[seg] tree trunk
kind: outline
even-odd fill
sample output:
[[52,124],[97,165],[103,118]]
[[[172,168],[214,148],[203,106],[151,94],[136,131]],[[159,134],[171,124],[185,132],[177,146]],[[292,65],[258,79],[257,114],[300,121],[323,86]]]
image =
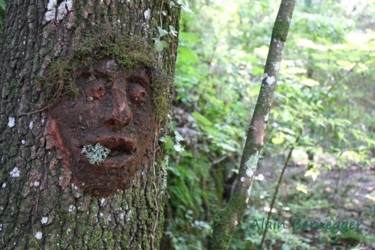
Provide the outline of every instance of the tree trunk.
[[[162,79],[173,79],[177,46],[177,37],[170,26],[178,31],[179,6],[172,1],[156,0],[152,1],[124,0],[51,0],[47,1],[15,0],[9,2],[0,46],[0,84],[1,88],[0,111],[0,192],[0,249],[158,249],[163,230],[163,212],[166,177],[165,161],[158,144],[158,138],[165,122],[156,117],[163,117],[157,107],[160,97],[154,94],[169,96],[172,81]],[[119,36],[115,42],[126,43],[122,38],[136,37],[142,41],[148,49],[156,40],[159,52],[143,51],[156,59],[147,65],[139,64],[126,68],[125,79],[132,72],[148,72],[163,69],[164,73],[157,72],[152,74],[167,76],[163,78],[150,76],[152,91],[152,112],[147,119],[153,124],[146,124],[153,133],[150,145],[134,144],[122,136],[116,143],[111,139],[100,139],[103,145],[113,150],[122,143],[128,154],[132,147],[137,147],[141,163],[134,163],[129,170],[123,171],[116,177],[110,175],[111,161],[93,164],[91,170],[80,171],[88,164],[79,153],[76,159],[68,141],[65,128],[75,132],[78,128],[66,128],[63,118],[80,103],[61,94],[56,104],[51,101],[51,94],[59,93],[48,90],[52,80],[66,84],[64,74],[59,74],[67,67],[75,77],[79,71],[80,58],[87,59],[90,55],[83,56],[85,43],[90,36],[94,41],[105,41],[108,33]],[[135,84],[127,95],[114,87],[116,83],[124,80],[117,74],[109,91],[133,100],[130,106],[139,108],[139,97],[147,96],[147,91]],[[122,55],[107,52],[106,64],[118,60]],[[159,79],[159,83],[168,93],[155,92],[155,79]],[[114,132],[120,123],[111,118],[108,124]],[[86,98],[94,103],[98,97],[95,93]],[[87,71],[94,69],[103,61],[96,61]],[[84,124],[77,115],[76,125]],[[103,97],[104,104],[112,97]],[[75,83],[80,87],[79,79],[75,78]],[[99,55],[102,51],[90,51]],[[80,49],[81,57],[75,52]],[[135,121],[137,113],[131,116]],[[118,103],[119,108],[123,107],[123,103]],[[164,30],[171,31],[166,36]],[[93,116],[106,116],[101,113]],[[91,111],[86,109],[87,117]],[[57,109],[52,105],[61,105]],[[73,107],[63,106],[68,103]],[[91,129],[89,124],[85,129]],[[139,148],[145,148],[143,153]]]

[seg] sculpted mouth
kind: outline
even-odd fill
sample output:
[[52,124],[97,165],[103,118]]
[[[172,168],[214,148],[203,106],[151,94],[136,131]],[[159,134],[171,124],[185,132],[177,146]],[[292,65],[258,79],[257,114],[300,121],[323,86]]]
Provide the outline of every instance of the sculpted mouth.
[[136,144],[134,140],[126,137],[119,137],[103,136],[105,137],[100,137],[96,142],[111,150],[110,154],[109,154],[108,158],[114,157],[121,156],[125,154],[127,155],[131,155],[135,153],[137,149]]
[[86,144],[99,144],[106,148],[110,150],[110,152],[103,163],[102,163],[105,168],[121,168],[126,163],[130,161],[134,160],[135,154],[137,150],[137,144],[135,140],[127,137],[115,136],[102,136],[97,139],[93,140],[88,140]]

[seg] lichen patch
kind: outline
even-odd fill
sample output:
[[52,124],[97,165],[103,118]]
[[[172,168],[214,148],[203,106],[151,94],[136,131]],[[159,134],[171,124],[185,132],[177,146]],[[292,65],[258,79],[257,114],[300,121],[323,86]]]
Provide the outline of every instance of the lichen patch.
[[37,232],[36,232],[34,236],[35,236],[36,239],[41,240],[43,236],[43,233],[39,231]]
[[269,86],[270,85],[274,84],[276,80],[274,76],[268,76],[266,80],[266,82]]
[[7,124],[9,128],[11,128],[15,126],[15,118],[13,117],[8,117],[8,124]]
[[47,218],[49,217],[42,217],[41,220],[41,224],[47,224],[49,219]]
[[20,177],[20,169],[19,171],[18,167],[16,167],[10,172],[10,176],[14,178]]

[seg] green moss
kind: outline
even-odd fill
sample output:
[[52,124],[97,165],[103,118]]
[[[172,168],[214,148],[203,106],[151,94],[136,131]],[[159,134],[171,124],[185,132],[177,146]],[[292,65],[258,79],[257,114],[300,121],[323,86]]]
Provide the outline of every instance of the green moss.
[[279,39],[285,42],[287,39],[288,32],[289,30],[290,23],[286,21],[276,21],[273,30],[273,38]]
[[141,37],[134,37],[118,35],[112,30],[102,34],[97,34],[94,36],[87,36],[74,51],[71,56],[64,60],[57,61],[51,64],[46,75],[46,88],[49,98],[49,105],[56,102],[62,97],[67,95],[75,97],[78,93],[78,91],[73,74],[74,71],[81,68],[92,68],[96,61],[105,58],[109,58],[114,60],[125,70],[135,68],[145,68],[151,79],[152,85],[152,98],[158,121],[164,121],[167,119],[165,110],[169,110],[170,100],[170,95],[169,86],[171,81],[156,59],[152,49]]
[[238,221],[242,220],[243,215],[246,209],[247,205],[244,198],[237,194],[234,194],[225,209],[219,210],[216,214],[214,218],[214,231],[212,243],[212,249],[223,250],[229,248],[229,244],[233,233],[235,228],[232,227],[231,223],[233,216],[237,216]]

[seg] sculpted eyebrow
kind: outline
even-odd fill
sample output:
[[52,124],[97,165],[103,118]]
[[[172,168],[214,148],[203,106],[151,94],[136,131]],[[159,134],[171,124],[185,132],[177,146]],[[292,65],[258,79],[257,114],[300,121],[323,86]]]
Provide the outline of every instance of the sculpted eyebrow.
[[133,82],[141,84],[144,88],[150,87],[149,86],[149,81],[146,80],[143,76],[135,74],[133,74],[128,77],[125,79],[129,82]]

